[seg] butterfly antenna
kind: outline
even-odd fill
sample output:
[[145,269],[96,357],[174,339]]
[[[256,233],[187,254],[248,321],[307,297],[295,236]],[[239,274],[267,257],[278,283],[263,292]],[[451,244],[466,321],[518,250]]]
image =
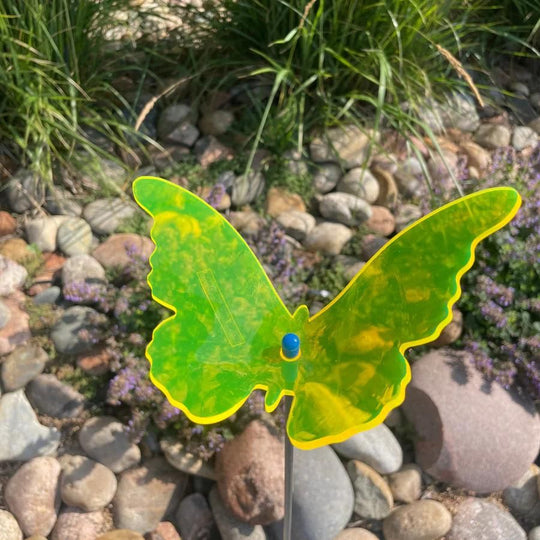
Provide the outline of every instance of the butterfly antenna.
[[[283,540],[291,540],[292,522],[292,510],[293,488],[293,457],[294,455],[293,446],[287,434],[285,436],[285,509],[283,527]],[[286,414],[287,420],[290,413],[291,406],[293,397],[288,395],[284,397]]]

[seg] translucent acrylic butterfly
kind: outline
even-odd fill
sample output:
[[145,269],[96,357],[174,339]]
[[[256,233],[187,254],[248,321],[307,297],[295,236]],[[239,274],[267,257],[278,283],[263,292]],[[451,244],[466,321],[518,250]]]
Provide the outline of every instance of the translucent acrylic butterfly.
[[[301,306],[292,314],[287,310],[251,249],[222,215],[192,193],[162,179],[141,176],[132,186],[136,200],[154,219],[151,236],[156,246],[150,260],[152,270],[148,277],[154,299],[175,313],[156,327],[147,351],[152,382],[195,423],[213,423],[227,418],[239,408],[254,389],[264,389],[266,410],[273,411],[284,394],[294,396],[286,430],[293,445],[306,450],[343,440],[357,432],[368,429],[383,421],[390,410],[402,403],[411,372],[403,354],[407,348],[434,340],[451,319],[451,308],[460,295],[459,279],[471,267],[478,242],[510,221],[521,204],[519,194],[511,188],[494,188],[469,195],[434,211],[394,237],[368,263],[330,304],[311,318],[306,306]],[[282,338],[291,332],[299,339],[300,349],[294,358],[283,349]]]

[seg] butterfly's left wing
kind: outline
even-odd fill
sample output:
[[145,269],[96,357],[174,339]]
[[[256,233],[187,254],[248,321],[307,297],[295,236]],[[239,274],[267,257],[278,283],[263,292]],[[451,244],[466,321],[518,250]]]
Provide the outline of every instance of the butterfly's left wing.
[[154,219],[151,235],[156,247],[150,259],[152,270],[148,279],[154,299],[175,313],[155,329],[151,343],[147,346],[147,355],[151,363],[150,375],[153,381],[167,396],[170,402],[181,409],[194,421],[201,423],[217,422],[231,415],[245,400],[255,387],[267,390],[266,404],[269,411],[276,406],[282,393],[290,390],[294,381],[294,375],[280,356],[281,339],[285,333],[296,331],[297,323],[283,304],[258,261],[246,243],[224,217],[203,201],[185,189],[159,178],[141,177],[134,182],[133,190],[136,200]]
[[368,429],[383,421],[388,412],[403,401],[406,386],[410,379],[410,369],[403,355],[407,348],[434,340],[451,318],[451,308],[460,295],[460,278],[473,264],[475,248],[478,242],[510,221],[520,206],[520,196],[514,189],[494,188],[470,195],[447,205],[423,218],[393,238],[369,261],[335,300],[308,321],[302,337],[302,354],[299,364],[294,400],[287,428],[290,438],[296,446],[306,449],[343,440],[354,433]]

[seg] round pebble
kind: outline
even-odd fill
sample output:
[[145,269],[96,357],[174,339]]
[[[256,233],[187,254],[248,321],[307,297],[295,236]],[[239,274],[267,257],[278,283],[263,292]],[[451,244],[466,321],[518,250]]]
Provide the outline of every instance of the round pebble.
[[92,458],[106,466],[114,472],[118,473],[136,464],[140,461],[141,455],[139,447],[131,442],[128,434],[124,426],[113,417],[104,416],[102,417],[94,417],[88,420],[83,426],[79,432],[79,441],[84,451]]
[[396,508],[383,522],[383,531],[385,540],[436,540],[447,533],[452,525],[452,518],[450,513],[440,502],[429,500],[422,500]]
[[93,231],[97,234],[111,234],[118,228],[123,221],[133,216],[137,209],[131,204],[119,198],[109,198],[107,199],[99,199],[90,203],[84,208],[83,215]]
[[23,540],[23,534],[14,516],[9,512],[4,510],[0,510],[0,540]]
[[102,320],[99,313],[95,310],[89,307],[81,306],[74,306],[67,309],[51,329],[51,337],[58,352],[65,354],[79,354],[90,350],[95,346],[95,342],[97,338],[92,335],[99,327],[98,322]]
[[106,530],[107,523],[105,515],[102,511],[84,512],[77,508],[65,507],[59,515],[51,536],[51,540],[86,540],[93,539]]
[[421,470],[416,464],[406,464],[401,470],[389,475],[387,479],[394,498],[395,500],[407,503],[409,503],[419,499],[422,492],[422,483]]
[[65,255],[70,256],[89,253],[92,246],[92,231],[89,225],[84,219],[76,217],[71,217],[65,220],[58,228],[57,235],[57,243],[59,248]]
[[64,461],[61,482],[61,496],[65,504],[76,507],[88,512],[102,509],[112,501],[117,487],[117,482],[115,474],[105,466],[84,456],[76,455]]
[[16,349],[5,359],[1,367],[1,373],[2,383],[5,391],[9,392],[22,388],[30,381],[44,370],[48,357],[47,353],[41,347],[34,345],[25,345]]
[[304,244],[307,250],[319,251],[331,255],[336,255],[340,253],[344,246],[353,234],[349,228],[342,224],[329,222],[322,222],[315,226],[307,236]]
[[26,225],[26,233],[28,242],[34,245],[43,252],[53,252],[56,248],[56,240],[58,227],[56,221],[52,218],[47,217],[30,220]]

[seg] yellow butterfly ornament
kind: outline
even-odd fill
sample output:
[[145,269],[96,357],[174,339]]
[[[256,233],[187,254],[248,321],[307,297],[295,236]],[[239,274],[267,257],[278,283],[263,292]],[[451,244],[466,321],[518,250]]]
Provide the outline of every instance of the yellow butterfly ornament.
[[150,378],[171,402],[195,422],[205,424],[221,421],[237,411],[255,388],[265,390],[265,407],[270,413],[285,394],[293,397],[286,430],[293,445],[306,450],[341,441],[382,422],[390,410],[402,404],[411,371],[403,354],[407,348],[433,341],[452,318],[452,306],[460,296],[460,278],[473,264],[476,244],[512,220],[520,205],[520,195],[512,188],[492,188],[463,197],[425,216],[387,242],[331,303],[311,318],[304,304],[291,314],[280,299],[258,260],[239,234],[220,213],[190,192],[160,178],[142,177],[133,182],[135,201],[154,218],[151,235],[156,247],[150,259],[152,269],[148,277],[154,299],[174,313],[157,327],[146,353],[151,365]]

